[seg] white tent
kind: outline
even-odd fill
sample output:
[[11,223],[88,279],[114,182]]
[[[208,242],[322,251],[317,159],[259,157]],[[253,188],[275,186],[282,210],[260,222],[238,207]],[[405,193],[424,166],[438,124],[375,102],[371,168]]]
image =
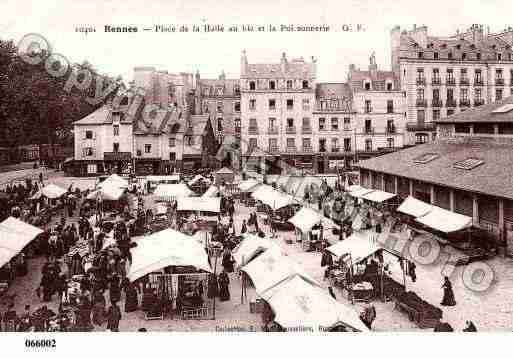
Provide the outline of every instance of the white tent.
[[207,189],[207,190],[201,197],[207,198],[210,197],[215,197],[219,192],[219,190],[216,186],[212,185]]
[[310,208],[302,207],[293,217],[288,220],[291,223],[297,228],[301,230],[301,232],[305,233],[311,230],[313,226],[321,222],[325,218],[322,214]]
[[416,221],[424,225],[439,231],[447,233],[453,232],[461,230],[468,228],[472,226],[472,218],[464,215],[449,211],[439,207],[432,206],[432,210],[428,213],[415,219]]
[[60,187],[54,184],[49,184],[39,190],[32,198],[33,199],[37,199],[41,197],[42,196],[44,196],[50,199],[55,199],[60,197],[64,195],[67,191],[67,190]]
[[381,203],[390,199],[396,196],[396,194],[391,193],[379,190],[375,190],[373,191],[363,195],[362,197],[363,199],[378,203]]
[[4,265],[20,252],[27,245],[41,233],[44,232],[40,228],[33,226],[13,217],[10,217],[0,223],[0,268]]
[[359,186],[359,188],[355,188],[351,191],[349,193],[352,197],[359,198],[363,198],[363,196],[364,196],[376,190],[370,189],[369,189],[362,187]]
[[409,195],[401,204],[397,209],[399,212],[410,215],[414,217],[420,217],[425,215],[430,212],[433,208],[433,206],[429,204],[419,200]]
[[368,330],[359,317],[355,309],[348,304],[344,304],[333,299],[327,291],[312,285],[296,274],[286,282],[280,283],[270,296],[264,296],[264,298],[269,304],[275,314],[275,321],[279,324],[286,330],[300,327],[311,330],[315,332],[321,331],[325,331],[334,326],[341,324],[351,328],[356,331],[368,332]]
[[177,211],[183,211],[185,210],[190,211],[218,212],[220,212],[220,197],[178,197],[177,200]]
[[165,229],[165,230],[140,238],[136,242],[138,246],[131,250],[132,254],[132,263],[129,271],[128,278],[133,281],[146,275],[152,272],[160,270],[168,266],[193,266],[198,269],[209,272],[213,272],[208,262],[208,256],[203,246],[197,240],[192,237],[176,231],[172,229]]
[[383,248],[376,242],[371,239],[372,232],[364,231],[362,232],[355,232],[345,240],[337,243],[327,248],[326,250],[338,257],[349,255],[353,263],[357,263],[368,257]]
[[280,251],[280,247],[270,239],[267,237],[263,238],[255,235],[249,234],[243,234],[244,239],[233,252],[232,255],[234,259],[239,267],[243,266],[249,263],[258,254],[272,248],[273,250]]
[[107,184],[106,184],[101,187],[95,191],[91,192],[87,197],[87,199],[96,199],[100,197],[105,200],[119,200],[124,193],[125,189],[116,185],[116,184],[112,182]]
[[274,248],[270,248],[258,257],[241,268],[241,270],[248,274],[252,281],[258,294],[262,296],[267,292],[283,281],[297,274],[314,285],[318,285],[316,281],[309,276],[298,264],[288,257],[284,256],[281,250]]
[[123,178],[116,174],[112,174],[106,179],[98,185],[98,188],[101,188],[105,186],[112,186],[122,188],[128,188],[129,184],[127,180]]
[[172,175],[166,175],[160,176],[152,175],[146,176],[146,180],[152,182],[159,182],[164,183],[179,182],[180,180],[180,175],[178,174],[174,174]]
[[266,185],[260,185],[251,195],[252,197],[270,206],[274,210],[276,210],[296,202],[293,197],[287,194],[284,194],[274,189],[270,186]]
[[159,184],[156,188],[154,192],[155,196],[160,198],[163,200],[173,200],[180,197],[188,197],[193,194],[193,191],[188,188],[185,184],[181,183],[177,184]]
[[252,179],[248,179],[239,183],[238,186],[241,192],[252,192],[257,189],[257,188],[261,183],[256,180]]

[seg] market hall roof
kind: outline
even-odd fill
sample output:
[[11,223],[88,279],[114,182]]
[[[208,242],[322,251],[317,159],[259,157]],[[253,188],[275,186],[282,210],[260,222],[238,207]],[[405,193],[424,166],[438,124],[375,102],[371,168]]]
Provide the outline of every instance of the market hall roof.
[[469,122],[478,123],[478,122],[485,123],[495,123],[502,122],[500,123],[508,122],[513,123],[513,95],[497,102],[476,107],[471,110],[458,113],[436,121],[438,123],[471,123]]
[[[513,200],[513,144],[503,144],[492,139],[462,138],[435,143],[420,145],[363,161],[359,163],[360,168],[440,185],[462,190],[505,198]],[[470,167],[466,169],[458,164],[474,159],[479,160],[479,165]],[[434,154],[428,162],[416,160],[428,154]]]

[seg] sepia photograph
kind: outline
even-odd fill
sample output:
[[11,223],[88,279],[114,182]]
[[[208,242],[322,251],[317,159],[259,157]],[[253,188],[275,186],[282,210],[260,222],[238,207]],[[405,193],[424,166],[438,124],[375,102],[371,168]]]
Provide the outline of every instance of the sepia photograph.
[[256,334],[294,336],[303,335],[373,340],[372,333],[409,333],[407,338],[421,338],[432,332],[472,332],[505,333],[513,330],[513,24],[509,15],[513,5],[505,1],[468,2],[350,1],[243,2],[169,1],[0,1],[0,342],[21,337],[18,349],[30,351],[55,348],[74,332],[107,338],[139,332],[209,333],[247,337]]

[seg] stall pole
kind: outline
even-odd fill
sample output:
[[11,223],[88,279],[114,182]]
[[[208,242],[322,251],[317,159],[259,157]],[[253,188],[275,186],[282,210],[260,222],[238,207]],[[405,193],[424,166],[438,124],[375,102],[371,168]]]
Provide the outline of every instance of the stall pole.
[[385,262],[381,263],[380,284],[381,298],[383,302],[385,301],[384,290],[384,263]]
[[353,265],[352,256],[349,252],[349,262],[350,266],[349,270],[350,276],[349,274],[350,280],[348,284],[349,294],[351,298],[351,302],[354,306],[355,301],[354,303],[353,284],[353,274],[354,276],[353,269]]
[[402,266],[403,282],[403,284],[406,292],[406,261],[405,259],[401,259],[403,264]]
[[[215,259],[214,266],[214,277],[216,280],[217,282],[217,250],[214,254],[214,261]],[[213,302],[213,318],[211,319],[215,320],[216,310],[216,295],[214,295]]]

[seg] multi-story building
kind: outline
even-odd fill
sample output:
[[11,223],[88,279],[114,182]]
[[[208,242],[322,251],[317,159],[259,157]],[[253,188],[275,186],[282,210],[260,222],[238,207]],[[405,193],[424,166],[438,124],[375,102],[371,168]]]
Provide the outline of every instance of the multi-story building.
[[[306,62],[303,58],[289,61],[284,53],[279,63],[267,63],[249,64],[244,51],[241,58],[241,137],[242,165],[246,168],[262,170],[268,173],[280,173],[282,166],[279,161],[295,166],[299,156],[310,156],[318,150],[309,134],[302,132],[303,124],[307,125],[312,119],[315,97],[316,62],[312,57],[312,62]],[[317,167],[318,163],[315,159],[313,166]]]
[[513,86],[513,29],[510,28],[500,33],[485,32],[482,25],[473,25],[468,31],[445,37],[429,36],[427,26],[415,27],[408,31],[395,27],[391,32],[392,69],[400,82],[401,89],[406,91],[409,143],[423,143],[433,140],[436,135],[435,122],[453,114],[488,103],[494,102],[512,94]]
[[387,151],[392,151],[405,145],[406,111],[406,93],[400,89],[398,80],[392,71],[385,71],[379,70],[373,53],[370,58],[370,63],[367,71],[356,69],[354,65],[350,65],[348,77],[348,84],[351,90],[352,98],[352,106],[354,113],[354,120],[352,124],[355,145],[353,147],[356,152],[357,160],[368,158]]
[[197,86],[197,91],[201,105],[201,113],[210,115],[215,136],[219,143],[221,143],[225,135],[238,135],[240,138],[241,108],[241,96],[239,79],[226,79],[224,72],[216,79],[200,79],[199,72],[196,76]]

